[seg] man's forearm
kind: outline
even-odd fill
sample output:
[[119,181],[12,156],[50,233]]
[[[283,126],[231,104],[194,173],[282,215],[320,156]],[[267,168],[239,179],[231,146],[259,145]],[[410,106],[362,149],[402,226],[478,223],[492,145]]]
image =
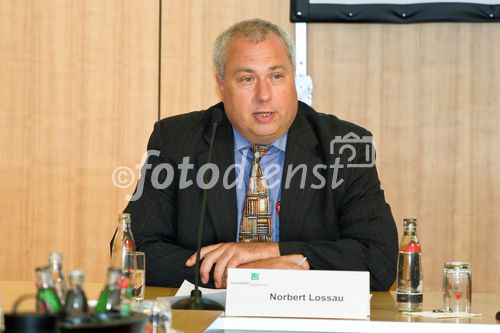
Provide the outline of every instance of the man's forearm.
[[138,251],[144,251],[146,254],[146,282],[148,285],[152,285],[172,287],[179,287],[185,279],[193,281],[194,277],[194,268],[184,266],[184,264],[187,258],[192,254],[192,250],[188,250],[175,245],[160,241],[155,241],[142,244],[138,247]]
[[394,256],[392,249],[388,248],[379,248],[376,243],[369,244],[364,244],[360,241],[352,239],[341,239],[337,241],[315,241],[307,242],[297,241],[280,243],[280,250],[283,255],[296,253],[300,253],[308,258],[311,269],[330,270],[343,270],[366,271],[370,271],[371,290],[388,290],[393,283],[396,271],[396,264],[392,257]]

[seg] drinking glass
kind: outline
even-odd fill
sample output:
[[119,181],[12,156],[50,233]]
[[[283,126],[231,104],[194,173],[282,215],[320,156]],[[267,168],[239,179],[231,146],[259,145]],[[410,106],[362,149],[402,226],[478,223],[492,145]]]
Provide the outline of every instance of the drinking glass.
[[136,261],[136,268],[134,276],[134,294],[135,300],[139,302],[144,300],[145,290],[145,263],[145,252],[135,251]]
[[443,307],[445,311],[453,312],[457,313],[460,312],[471,313],[471,265],[467,262],[446,262],[443,271],[443,297],[444,305]]
[[172,317],[171,306],[169,302],[164,300],[159,300],[153,301],[149,300],[145,300],[144,302],[138,303],[133,304],[132,311],[138,312],[149,315],[149,319],[147,323],[142,332],[145,333],[167,333],[172,331],[171,328]]

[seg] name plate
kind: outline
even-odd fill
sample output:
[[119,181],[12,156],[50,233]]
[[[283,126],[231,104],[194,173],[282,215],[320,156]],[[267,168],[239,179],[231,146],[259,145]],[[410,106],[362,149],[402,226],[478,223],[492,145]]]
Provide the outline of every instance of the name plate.
[[298,270],[253,269],[229,268],[228,273],[226,304],[226,316],[279,317],[318,318],[366,319],[370,313],[370,303],[369,272],[361,271],[334,271]]

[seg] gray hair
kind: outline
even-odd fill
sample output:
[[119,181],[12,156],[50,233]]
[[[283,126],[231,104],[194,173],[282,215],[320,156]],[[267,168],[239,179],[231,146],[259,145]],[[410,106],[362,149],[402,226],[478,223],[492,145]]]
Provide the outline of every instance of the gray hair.
[[288,56],[292,64],[293,69],[295,72],[295,48],[293,39],[287,32],[280,27],[270,22],[260,19],[251,19],[236,23],[221,33],[215,40],[213,48],[213,61],[217,73],[223,80],[224,76],[224,68],[226,61],[226,54],[227,46],[235,35],[241,35],[248,38],[253,42],[258,43],[264,41],[270,32],[274,33],[283,40],[286,46]]

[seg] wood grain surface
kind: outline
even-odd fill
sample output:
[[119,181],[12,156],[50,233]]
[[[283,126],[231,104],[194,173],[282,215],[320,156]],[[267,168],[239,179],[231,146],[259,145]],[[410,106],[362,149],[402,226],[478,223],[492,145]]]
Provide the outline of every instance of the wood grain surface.
[[[135,174],[157,114],[158,44],[159,1],[107,1],[5,0],[0,3],[0,168],[0,278],[15,280],[34,280],[34,267],[45,264],[49,250],[63,251],[65,269],[84,268],[88,281],[103,281],[116,216],[126,205],[125,195],[132,193],[133,186],[121,189],[112,184],[111,175],[117,166],[128,166]],[[404,25],[382,24],[308,24],[309,73],[314,82],[313,105],[316,109],[362,125],[373,132],[377,149],[377,165],[387,200],[391,206],[401,235],[403,217],[416,217],[423,253],[424,291],[441,291],[442,267],[447,260],[465,260],[472,263],[473,292],[500,292],[500,243],[495,240],[500,231],[500,128],[500,44],[496,42],[500,31],[499,24],[427,23]],[[293,34],[294,26],[289,20],[289,0],[194,0],[190,1],[163,1],[161,108],[161,117],[203,109],[219,101],[211,58],[212,42],[218,34],[232,23],[246,18],[259,17],[273,21]]]
[[125,196],[134,188],[120,189],[112,183],[113,170],[119,166],[128,166],[137,174],[135,166],[140,160],[157,114],[158,3],[154,1],[89,0],[67,1],[38,0],[26,1],[0,1],[0,151],[2,156],[0,164],[0,276],[4,279],[35,280],[35,266],[48,265],[48,251],[62,251],[64,269],[84,268],[87,281],[104,281],[106,269],[109,264],[109,242],[113,234],[118,213],[126,206]]

